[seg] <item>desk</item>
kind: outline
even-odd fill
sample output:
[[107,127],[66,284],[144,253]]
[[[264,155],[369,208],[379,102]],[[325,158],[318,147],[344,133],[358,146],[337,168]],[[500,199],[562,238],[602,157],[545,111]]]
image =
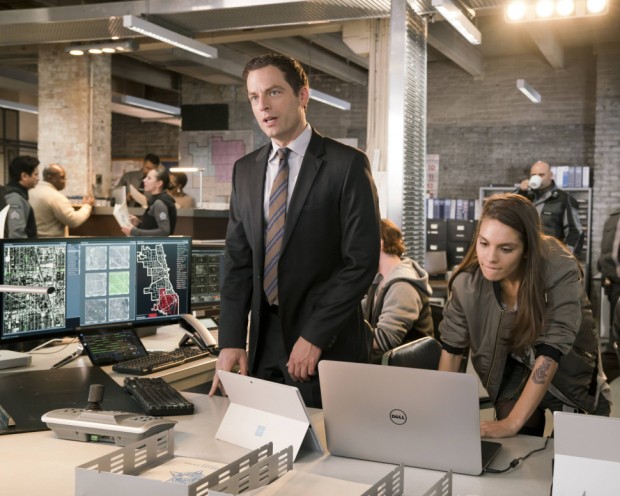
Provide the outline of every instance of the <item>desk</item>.
[[[86,443],[59,439],[51,430],[30,433],[0,436],[0,479],[2,483],[2,496],[42,494],[65,496],[74,494],[75,467],[119,448],[110,444]],[[179,422],[175,429],[175,453],[180,456],[195,457],[225,463],[235,460],[249,451],[214,439],[215,433],[228,406],[228,399],[185,392],[185,396],[195,404],[195,415],[171,417]],[[546,450],[533,455],[519,467],[505,474],[486,474],[481,477],[453,475],[453,494],[474,496],[501,495],[547,496],[550,492],[553,445],[552,439]],[[372,484],[392,470],[393,465],[336,457],[301,450],[294,466],[296,470],[368,484]],[[192,386],[206,378],[210,381],[216,360],[209,358],[157,373],[180,389]],[[491,465],[495,468],[504,468],[514,459],[542,446],[544,440],[535,437],[519,436],[502,440],[503,448]],[[443,473],[429,470],[405,468],[405,494],[411,496],[421,495],[441,478]],[[50,355],[49,349],[34,354],[32,366],[3,370],[4,373],[46,369],[73,351],[78,344],[72,344]],[[159,329],[157,334],[143,339],[149,349],[173,349],[182,334],[174,325]],[[320,438],[324,438],[322,411],[310,410]],[[67,366],[75,367],[91,365],[84,355]],[[111,372],[110,366],[105,368],[117,382],[122,383],[124,375]]]
[[[49,496],[74,494],[75,466],[82,464],[118,449],[115,445],[77,442],[59,439],[50,430],[34,433],[0,436],[0,479],[2,483],[2,494],[8,496],[45,494]],[[179,422],[175,428],[175,454],[221,462],[230,462],[249,451],[215,439],[214,435],[229,403],[226,398],[208,396],[195,393],[185,393],[188,399],[194,402],[196,414],[189,416],[171,417]],[[519,467],[505,474],[486,474],[481,477],[453,475],[453,494],[471,496],[510,495],[546,496],[550,493],[553,444],[552,439],[546,450],[533,455]],[[356,460],[301,451],[294,465],[296,470],[368,484],[372,484],[389,472],[394,466],[386,464]],[[543,442],[541,438],[520,436],[502,441],[503,447],[492,466],[499,468],[505,467],[513,459],[541,446]],[[442,477],[442,472],[410,468],[405,468],[405,495],[420,496]],[[321,410],[312,410],[311,414],[320,436],[324,435]]]
[[[216,357],[208,357],[172,368],[153,373],[148,377],[162,377],[177,389],[184,390],[211,381],[214,373]],[[28,366],[0,370],[0,374],[5,374],[29,371],[50,369],[53,365],[72,353],[77,349],[79,342],[76,337],[74,342],[68,345],[45,348],[31,353],[33,362]],[[175,324],[159,328],[156,334],[141,339],[149,351],[162,350],[174,350],[185,333]],[[91,366],[90,360],[85,354],[64,366],[68,367],[80,367]],[[118,383],[122,385],[124,379],[128,375],[112,372],[112,366],[101,367]]]

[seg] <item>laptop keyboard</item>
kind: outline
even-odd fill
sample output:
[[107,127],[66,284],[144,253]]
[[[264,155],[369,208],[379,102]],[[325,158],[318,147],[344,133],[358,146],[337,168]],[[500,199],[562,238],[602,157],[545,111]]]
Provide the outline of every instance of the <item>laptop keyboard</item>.
[[193,414],[194,410],[194,405],[182,396],[181,393],[171,386],[162,378],[155,378],[133,377],[124,379],[124,388],[138,403],[148,415],[180,415]]
[[114,364],[112,370],[116,372],[141,376],[174,367],[192,361],[207,357],[214,354],[210,349],[204,350],[192,347],[186,348],[179,348],[173,351],[169,351],[153,352],[146,356],[132,359]]

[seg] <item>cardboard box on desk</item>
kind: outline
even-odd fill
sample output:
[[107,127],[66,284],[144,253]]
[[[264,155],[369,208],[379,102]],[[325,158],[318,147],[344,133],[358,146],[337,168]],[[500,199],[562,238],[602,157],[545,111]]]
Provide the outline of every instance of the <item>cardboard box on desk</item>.
[[[75,496],[132,496],[144,494],[151,496],[221,496],[237,494],[243,489],[254,489],[266,485],[282,476],[293,467],[292,446],[273,456],[271,443],[251,452],[231,463],[224,464],[203,460],[174,457],[174,432],[170,430],[132,444],[92,461],[76,467]],[[173,470],[177,461],[177,466],[190,467],[177,472]]]

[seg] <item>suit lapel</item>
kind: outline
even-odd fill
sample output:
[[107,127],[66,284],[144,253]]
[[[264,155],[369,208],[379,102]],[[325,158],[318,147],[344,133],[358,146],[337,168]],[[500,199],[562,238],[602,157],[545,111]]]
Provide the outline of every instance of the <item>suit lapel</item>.
[[265,177],[267,165],[268,155],[271,148],[271,144],[267,144],[256,154],[256,164],[251,168],[250,181],[250,200],[249,205],[254,206],[251,216],[252,231],[254,234],[254,249],[262,253],[264,248],[264,219],[263,210],[264,188]]
[[304,157],[289,206],[287,213],[285,233],[281,249],[281,254],[285,249],[287,244],[293,232],[307,198],[317,174],[324,162],[323,157],[325,152],[323,137],[313,129],[312,136]]

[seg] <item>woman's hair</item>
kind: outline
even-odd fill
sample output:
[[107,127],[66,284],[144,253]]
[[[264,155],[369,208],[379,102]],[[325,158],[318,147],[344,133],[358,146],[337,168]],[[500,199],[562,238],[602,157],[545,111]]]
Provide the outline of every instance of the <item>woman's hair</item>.
[[176,183],[177,187],[182,190],[187,184],[188,180],[188,179],[187,175],[183,172],[172,172],[171,175],[174,176]]
[[533,204],[527,198],[516,194],[508,193],[494,195],[485,200],[482,211],[481,217],[476,228],[473,240],[462,262],[456,269],[449,282],[450,289],[456,276],[462,272],[474,272],[479,266],[476,250],[477,242],[481,225],[485,220],[490,219],[496,220],[516,231],[523,243],[524,250],[521,265],[521,282],[518,290],[516,320],[508,343],[513,349],[520,350],[533,343],[540,334],[544,325],[545,295],[545,283],[543,273],[543,255],[542,240],[544,236],[541,231],[539,214]]
[[381,219],[381,239],[383,242],[383,246],[382,251],[387,254],[401,257],[405,250],[405,246],[400,229],[391,221],[387,219]]
[[170,182],[170,174],[167,168],[162,165],[158,165],[154,170],[157,181],[162,181],[163,185],[162,186],[162,191],[167,190]]

